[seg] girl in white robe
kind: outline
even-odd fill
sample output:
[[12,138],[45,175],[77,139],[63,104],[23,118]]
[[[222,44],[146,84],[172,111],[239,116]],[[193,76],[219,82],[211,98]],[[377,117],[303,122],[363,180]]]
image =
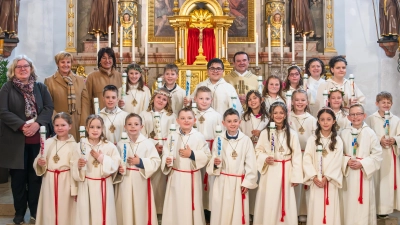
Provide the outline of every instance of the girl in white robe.
[[142,120],[139,115],[132,113],[127,116],[125,124],[125,129],[128,134],[128,140],[122,140],[117,144],[121,158],[121,163],[119,167],[119,171],[114,178],[115,190],[115,196],[117,216],[118,225],[147,224],[158,224],[157,216],[151,182],[150,178],[159,168],[161,161],[153,142],[146,138],[140,131],[143,127]]
[[[400,211],[400,195],[399,191],[400,187],[400,179],[399,172],[400,174],[399,158],[400,150],[398,147],[398,143],[400,143],[400,118],[394,115],[390,111],[392,104],[392,96],[389,92],[383,91],[376,96],[376,104],[379,108],[378,111],[373,114],[366,119],[366,122],[371,129],[374,130],[382,148],[382,161],[380,169],[376,174],[375,177],[377,209],[377,214],[381,217],[385,218],[395,210]],[[389,123],[387,127],[385,119],[385,111],[389,112]],[[385,134],[388,129],[389,133]]]
[[307,90],[308,95],[310,104],[309,103],[310,110],[310,114],[311,114],[315,117],[316,117],[319,110],[319,102],[318,102],[316,97],[317,95],[317,91],[320,85],[326,82],[322,77],[326,72],[325,70],[325,66],[323,62],[323,61],[318,58],[312,58],[306,62],[305,68],[305,74],[309,75],[308,79]]
[[77,150],[82,154],[74,158],[74,162],[72,170],[72,175],[74,179],[78,184],[77,208],[76,212],[75,225],[112,225],[117,224],[112,176],[118,169],[120,158],[117,147],[112,143],[106,140],[103,131],[104,123],[101,117],[97,115],[90,115],[87,120],[86,125],[86,129],[88,138],[82,138]]
[[344,153],[342,167],[342,171],[344,175],[342,194],[343,224],[362,225],[377,225],[376,212],[375,191],[373,175],[380,169],[382,158],[382,149],[374,131],[363,122],[366,116],[363,108],[361,104],[350,105],[349,116],[352,126],[343,130],[341,134],[344,147]]
[[77,148],[77,144],[73,136],[68,134],[68,133],[72,126],[72,118],[67,114],[62,112],[56,114],[53,120],[56,136],[50,138],[45,141],[43,154],[39,153],[34,162],[33,167],[37,176],[43,176],[39,200],[36,221],[37,224],[46,225],[52,225],[56,224],[61,225],[69,225],[74,223],[73,218],[75,217],[76,203],[74,199],[77,195],[77,184],[72,178],[70,171],[73,161],[73,156],[78,155]]
[[[298,224],[296,201],[294,187],[303,182],[302,159],[301,149],[298,137],[296,132],[289,127],[287,116],[287,109],[285,104],[276,101],[271,107],[270,112],[270,120],[266,128],[261,132],[259,141],[256,146],[257,166],[258,170],[261,174],[255,207],[253,225],[269,225],[271,224],[294,225]],[[276,131],[273,140],[270,136],[271,132],[270,125],[273,121],[276,125]]]
[[[308,139],[303,159],[304,183],[310,186],[309,194],[307,224],[310,225],[318,224],[337,225],[341,225],[339,191],[342,186],[342,180],[343,176],[341,171],[343,152],[343,143],[341,139],[337,134],[335,128],[335,114],[331,109],[328,108],[318,111],[318,127],[313,136]],[[322,147],[322,152],[317,152],[318,146]]]
[[125,71],[127,74],[127,80],[125,88],[126,93],[122,93],[123,88],[119,88],[119,101],[118,106],[126,112],[139,114],[141,112],[147,109],[148,107],[151,96],[150,89],[144,84],[142,72],[143,73],[142,68],[137,64],[130,64]]
[[[246,106],[247,110],[242,116],[242,120],[240,124],[240,129],[246,136],[250,137],[254,148],[257,143],[260,136],[261,130],[263,130],[267,124],[269,120],[268,119],[269,115],[267,111],[266,106],[263,101],[262,94],[255,90],[250,90],[246,96]],[[251,215],[254,215],[254,209],[256,196],[258,188],[254,188],[249,190],[249,210]]]
[[[161,88],[155,91],[150,101],[149,108],[145,111],[141,112],[140,116],[143,121],[143,128],[141,131],[143,135],[151,140],[155,146],[160,156],[163,150],[163,145],[164,145],[168,135],[170,125],[175,122],[175,115],[172,110],[171,105],[171,96],[169,92],[166,88]],[[157,213],[158,214],[162,214],[163,210],[164,200],[166,188],[166,182],[167,178],[159,168],[151,177],[151,182],[153,187],[153,191]],[[160,138],[156,131],[156,121],[154,117],[156,111],[160,116],[160,123],[161,125],[159,129],[161,131]]]
[[277,101],[281,102],[286,103],[285,96],[282,91],[283,87],[283,82],[280,78],[280,77],[274,75],[270,75],[266,80],[262,95],[263,96],[267,111],[269,111],[270,107],[273,103]]
[[[329,65],[331,72],[333,76],[331,79],[326,80],[326,82],[320,85],[317,92],[317,100],[319,103],[319,108],[322,108],[324,106],[323,95],[323,91],[326,90],[328,91],[332,89],[338,89],[344,92],[343,100],[343,107],[348,111],[349,106],[356,103],[365,104],[365,96],[361,91],[355,83],[352,88],[349,80],[345,78],[346,72],[347,60],[342,56],[335,56],[329,61]],[[352,94],[354,91],[354,97]]]
[[167,142],[164,146],[161,167],[164,174],[168,176],[167,187],[163,210],[162,225],[189,225],[205,225],[202,196],[202,183],[200,169],[207,165],[210,157],[209,149],[203,135],[193,128],[195,121],[194,113],[190,109],[184,108],[178,114],[177,122],[180,127],[179,131],[171,133],[168,137]]
[[[304,152],[308,138],[315,133],[315,131],[317,128],[317,120],[309,113],[308,98],[306,91],[299,89],[293,92],[292,97],[292,107],[293,111],[290,115],[289,123],[291,128],[296,131],[299,138],[302,154]],[[297,206],[298,213],[300,222],[305,222],[307,214],[307,204],[309,196],[308,187],[307,185],[300,184],[295,187],[295,191]]]
[[348,112],[344,109],[342,104],[343,100],[344,92],[338,89],[332,89],[329,91],[328,100],[329,104],[327,105],[335,112],[336,120],[335,126],[338,135],[340,136],[342,130],[347,127],[351,126],[351,124],[347,116],[348,116]]
[[257,187],[257,172],[255,155],[251,139],[239,130],[240,118],[238,112],[233,109],[228,109],[224,115],[223,123],[226,128],[226,133],[221,136],[222,149],[218,149],[218,139],[214,139],[216,144],[213,147],[213,154],[212,158],[207,166],[207,171],[210,176],[215,176],[215,180],[213,188],[211,207],[212,211],[210,224],[228,224],[233,225],[250,224],[249,213],[249,197],[248,190],[253,189]]

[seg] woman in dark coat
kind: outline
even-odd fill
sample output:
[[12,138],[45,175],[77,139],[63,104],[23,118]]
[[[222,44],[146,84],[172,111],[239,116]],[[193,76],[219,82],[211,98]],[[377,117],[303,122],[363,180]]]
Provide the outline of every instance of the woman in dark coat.
[[40,126],[46,126],[50,123],[54,107],[51,97],[46,87],[43,83],[36,82],[37,78],[34,65],[28,57],[22,55],[16,57],[8,68],[8,82],[4,84],[0,91],[0,166],[10,170],[11,180],[11,186],[14,202],[15,213],[14,224],[21,224],[28,205],[31,213],[31,219],[35,219],[41,183],[41,178],[36,175],[33,169],[33,162],[40,150],[40,137],[39,130]]

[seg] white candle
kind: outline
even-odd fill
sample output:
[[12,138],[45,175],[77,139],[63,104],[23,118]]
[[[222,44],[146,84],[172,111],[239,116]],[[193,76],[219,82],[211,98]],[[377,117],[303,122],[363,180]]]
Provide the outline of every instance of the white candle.
[[389,111],[385,111],[384,115],[385,119],[385,138],[388,139],[389,139],[390,135],[390,128],[389,130],[390,126],[389,121],[390,116],[390,112]]
[[160,113],[158,112],[154,112],[155,127],[156,137],[158,141],[159,146],[160,145],[164,145],[163,144],[161,133],[161,120]]
[[262,76],[258,76],[257,81],[258,79],[258,90],[260,93],[261,94],[262,94],[263,88],[263,83],[262,85],[263,77]]
[[97,56],[100,49],[100,34],[98,33],[96,33],[96,37],[97,41],[96,39],[97,42],[96,43],[97,47],[96,45],[97,49],[97,54],[96,54]]
[[303,34],[303,66],[305,66],[306,62],[306,36],[307,35]]
[[120,26],[120,58],[124,57],[123,56],[123,28],[124,27]]
[[97,98],[95,98],[93,99],[94,103],[94,113],[98,115],[100,112],[99,103],[99,99]]
[[44,144],[46,140],[46,127],[44,126],[40,126],[40,132],[39,130],[40,136],[40,142],[41,146],[40,149],[41,157],[43,158],[45,153],[44,152],[44,148],[45,148]]
[[133,23],[132,28],[132,62],[135,62],[135,35],[136,37],[135,32],[135,26]]
[[271,28],[269,23],[268,25],[268,61],[270,62],[272,59],[272,53],[271,48],[272,50],[271,45]]
[[192,105],[192,110],[195,109],[197,109],[197,103],[193,102],[192,101],[191,107]]
[[126,94],[127,90],[126,89],[127,77],[127,73],[124,72],[122,75],[122,90],[121,92],[122,100],[125,101]]
[[[84,126],[80,126],[79,128],[80,142],[81,158],[85,160],[86,162],[86,149],[85,144],[84,144],[82,139],[85,138],[85,128]],[[85,166],[80,169],[82,170],[86,170],[86,164]]]
[[235,96],[237,96],[236,92],[232,92],[231,94],[230,107],[231,108],[232,108],[236,110],[237,109],[236,102],[237,97]]
[[307,91],[308,79],[308,74],[304,74],[303,79],[303,87],[305,91]]
[[284,53],[283,48],[283,28],[281,24],[280,29],[280,55],[282,59],[283,57],[283,51]]
[[353,97],[355,96],[354,83],[354,75],[352,74],[350,74],[349,77],[350,86],[351,90],[351,96]]
[[108,47],[112,48],[111,47],[111,35],[112,29],[111,31],[111,26],[109,26],[108,29]]
[[[217,158],[220,158],[221,157],[221,153],[223,149],[223,145],[222,132],[222,127],[220,125],[216,125],[216,129],[214,130],[216,130],[217,140]],[[222,163],[221,163],[216,167],[220,168],[222,165]]]
[[116,20],[115,33],[115,43],[117,46],[118,40],[118,26],[119,28],[118,19],[119,19],[118,12],[118,8],[119,8],[118,6],[119,0],[116,0],[116,5],[115,10],[116,8],[116,14],[115,12],[116,18],[115,16]]
[[191,84],[191,79],[192,73],[191,75],[191,70],[187,70],[186,73],[186,90],[185,88],[186,93],[186,97],[190,96],[191,86],[190,88]]
[[158,89],[163,87],[162,82],[162,78],[160,77],[158,78],[157,79],[157,85]]
[[327,106],[328,108],[328,92],[329,91],[325,90],[323,92],[323,100],[326,108]]
[[258,49],[259,45],[258,47],[258,33],[256,33],[255,39],[256,37],[255,41],[256,53],[255,59],[256,57],[256,65],[258,68],[259,63],[258,54],[259,54]]
[[147,39],[148,35],[146,32],[145,39],[145,47],[144,45],[145,49],[145,67],[148,67],[148,41]]
[[289,114],[291,110],[291,105],[292,91],[288,90],[286,93],[286,101],[288,112]]
[[122,151],[121,157],[122,159],[122,167],[124,168],[124,172],[123,175],[126,174],[127,160],[127,155],[128,151],[127,148],[128,140],[128,136],[126,132],[122,132],[121,137],[121,146],[119,146]]
[[351,159],[355,160],[356,159],[356,155],[357,141],[357,136],[358,134],[357,129],[353,128],[351,128],[351,134],[353,139],[352,144],[352,152],[348,155],[351,155]]
[[295,62],[295,34],[294,25],[291,26],[292,36],[292,62]]
[[317,148],[317,154],[318,164],[318,168],[319,168],[317,176],[318,180],[322,181],[322,173],[323,169],[322,164],[322,159],[323,161],[322,154],[323,149],[322,145],[318,145]]
[[275,122],[270,122],[270,127],[269,125],[270,130],[269,135],[270,133],[269,141],[270,139],[271,153],[273,156],[275,149],[275,141],[276,129]]
[[174,156],[173,152],[174,148],[175,141],[174,137],[173,132],[177,130],[176,129],[175,124],[170,124],[170,138],[169,147],[170,151],[169,154],[167,158],[170,158],[171,159],[171,163],[167,165],[170,167],[172,167],[173,166]]

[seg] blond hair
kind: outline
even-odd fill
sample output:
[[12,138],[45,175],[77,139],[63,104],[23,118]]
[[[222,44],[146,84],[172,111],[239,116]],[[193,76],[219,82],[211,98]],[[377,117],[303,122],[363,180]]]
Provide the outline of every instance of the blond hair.
[[14,59],[7,69],[8,69],[7,75],[8,81],[11,81],[15,75],[15,69],[19,61],[23,60],[27,61],[31,68],[31,73],[30,75],[34,77],[35,81],[37,80],[38,76],[35,74],[36,68],[33,63],[32,60],[25,55],[19,55],[14,58]]
[[65,59],[65,58],[69,58],[71,61],[72,64],[73,58],[72,54],[69,53],[64,51],[62,51],[60,52],[57,54],[56,54],[54,58],[57,65],[58,65],[59,61]]

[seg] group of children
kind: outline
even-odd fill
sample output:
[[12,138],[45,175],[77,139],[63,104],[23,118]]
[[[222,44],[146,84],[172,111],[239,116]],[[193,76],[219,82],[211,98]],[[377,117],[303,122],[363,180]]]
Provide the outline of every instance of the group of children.
[[[237,97],[232,104],[232,93],[235,89],[223,79],[223,62],[213,58],[207,65],[209,78],[198,85],[189,100],[184,90],[177,85],[178,69],[175,65],[167,65],[164,72],[164,87],[157,89],[151,96],[148,88],[144,86],[140,67],[130,64],[127,69],[128,81],[125,88],[118,88],[112,85],[104,86],[103,101],[105,106],[98,115],[90,115],[86,122],[85,132],[75,139],[68,133],[71,128],[71,117],[65,113],[57,113],[53,120],[56,136],[46,140],[43,149],[33,164],[37,174],[43,176],[43,180],[37,215],[37,224],[157,224],[161,218],[163,225],[204,224],[210,220],[211,225],[230,224],[234,225],[247,224],[252,220],[254,225],[284,224],[293,225],[306,218],[307,224],[376,224],[376,214],[384,216],[400,208],[397,192],[398,153],[397,138],[400,132],[399,119],[390,113],[386,122],[384,113],[391,109],[392,101],[391,93],[383,92],[379,93],[376,100],[378,111],[366,119],[360,91],[357,98],[345,98],[354,94],[347,91],[343,68],[335,69],[345,62],[338,58],[331,68],[338,80],[321,83],[317,91],[314,86],[302,87],[299,67],[289,68],[286,82],[275,76],[268,77],[262,94],[255,90],[248,91],[244,111]],[[320,88],[329,82],[335,85],[329,87],[328,104],[316,107],[320,109],[310,111],[309,106],[318,103]],[[288,99],[284,93],[284,82],[288,91],[294,91]]]

